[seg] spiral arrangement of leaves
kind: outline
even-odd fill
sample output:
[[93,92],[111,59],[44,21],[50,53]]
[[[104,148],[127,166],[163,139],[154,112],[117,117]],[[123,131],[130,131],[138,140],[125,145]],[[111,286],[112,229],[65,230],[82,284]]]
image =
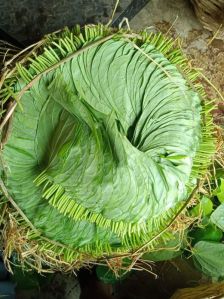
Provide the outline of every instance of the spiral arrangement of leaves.
[[6,264],[14,251],[20,261],[41,271],[63,269],[69,270],[114,257],[138,256],[156,247],[159,242],[170,240],[170,229],[195,193],[210,164],[216,149],[213,120],[210,112],[214,105],[213,101],[208,100],[199,79],[199,72],[191,66],[174,40],[160,34],[142,32],[134,33],[129,30],[111,28],[100,24],[68,29],[48,35],[40,42],[24,51],[5,64],[0,83],[1,111],[1,208],[2,230],[1,236]]

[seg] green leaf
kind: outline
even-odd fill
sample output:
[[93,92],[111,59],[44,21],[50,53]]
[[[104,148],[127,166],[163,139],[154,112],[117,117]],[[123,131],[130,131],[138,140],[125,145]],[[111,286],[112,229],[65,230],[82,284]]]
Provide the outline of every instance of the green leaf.
[[20,267],[13,267],[13,276],[12,274],[11,279],[16,285],[17,289],[25,290],[32,289],[38,289],[42,286],[49,283],[52,278],[52,274],[48,274],[44,276],[37,273],[38,272],[30,271],[25,271]]
[[220,168],[216,169],[216,178],[219,179],[223,179],[224,177],[224,169]]
[[218,206],[212,214],[210,218],[212,223],[213,223],[223,231],[224,231],[224,204],[222,204]]
[[224,276],[224,244],[212,242],[205,241],[201,241],[197,243],[196,243],[192,251],[195,264],[196,267],[206,275],[210,277],[219,278],[223,278]]
[[167,242],[161,242],[158,246],[158,250],[156,250],[156,247],[154,252],[150,252],[146,253],[142,256],[143,259],[151,261],[161,261],[170,260],[182,254],[181,245],[180,235],[176,235]]
[[[124,269],[118,269],[116,275],[115,274],[109,267],[105,266],[97,266],[96,269],[96,273],[99,280],[106,284],[114,284],[125,279],[129,276],[131,272],[130,271],[128,272]],[[124,260],[122,264],[123,267],[127,267],[131,262],[129,260],[125,259]]]
[[219,179],[219,184],[218,188],[214,191],[214,195],[216,195],[218,199],[220,202],[220,203],[224,203],[224,179],[222,178]]
[[198,215],[206,216],[211,214],[213,209],[213,204],[210,198],[203,196],[200,200],[199,204],[194,207],[190,212],[191,215],[195,217],[200,216]]
[[204,241],[212,241],[217,242],[221,241],[221,240],[223,236],[222,230],[221,230],[214,225],[210,224],[203,228],[196,228],[191,231],[190,230],[189,237],[193,239],[192,241],[192,245],[193,245],[198,242],[203,240]]

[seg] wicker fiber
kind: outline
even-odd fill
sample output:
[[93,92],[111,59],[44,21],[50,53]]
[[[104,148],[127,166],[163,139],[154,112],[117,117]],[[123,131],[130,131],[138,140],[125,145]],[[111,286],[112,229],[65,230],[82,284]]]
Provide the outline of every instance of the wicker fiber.
[[211,31],[212,31],[216,32],[219,28],[222,31],[224,31],[224,0],[191,0],[195,10],[195,12],[198,18],[205,28]]
[[213,284],[209,284],[203,285],[193,288],[186,288],[177,290],[173,296],[169,299],[220,299],[224,298],[224,283],[215,283]]

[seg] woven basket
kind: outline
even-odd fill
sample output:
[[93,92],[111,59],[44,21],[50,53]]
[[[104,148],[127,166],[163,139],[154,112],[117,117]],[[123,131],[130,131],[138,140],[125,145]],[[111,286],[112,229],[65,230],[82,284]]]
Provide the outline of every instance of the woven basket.
[[212,298],[216,299],[220,299],[224,298],[224,283],[216,283],[212,284],[209,284],[203,285],[193,288],[186,288],[177,290],[173,296],[169,299],[212,299]]
[[219,28],[221,30],[220,31],[224,32],[224,0],[191,0],[192,3],[194,7],[195,12],[200,22],[203,24],[204,28],[209,29],[207,30],[212,31],[216,32]]

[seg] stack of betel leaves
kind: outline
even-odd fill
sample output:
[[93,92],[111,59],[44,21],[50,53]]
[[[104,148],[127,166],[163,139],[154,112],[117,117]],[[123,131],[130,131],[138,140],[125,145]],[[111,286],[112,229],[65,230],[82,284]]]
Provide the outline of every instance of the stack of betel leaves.
[[214,105],[207,98],[199,80],[199,73],[192,68],[174,41],[160,34],[136,33],[122,29],[114,29],[101,25],[92,25],[63,31],[49,35],[31,48],[25,50],[6,64],[1,77],[1,200],[2,242],[6,262],[13,252],[21,262],[39,269],[75,268],[101,260],[122,256],[135,256],[154,249],[162,242],[168,242],[172,234],[172,226],[189,202],[207,171],[215,151],[215,138],[213,121],[210,112]]

